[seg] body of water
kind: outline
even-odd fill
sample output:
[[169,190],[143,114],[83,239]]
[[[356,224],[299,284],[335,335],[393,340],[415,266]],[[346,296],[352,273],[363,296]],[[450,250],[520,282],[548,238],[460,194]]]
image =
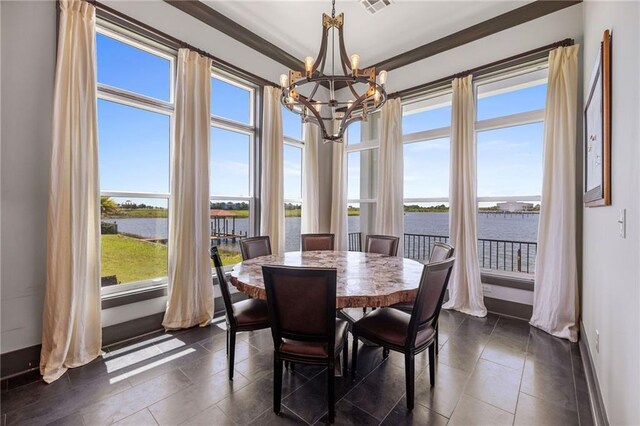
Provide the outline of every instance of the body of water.
[[[521,215],[513,215],[479,214],[478,219],[478,238],[530,242],[536,242],[539,216],[535,214]],[[422,234],[444,236],[449,236],[449,220],[448,213],[405,213],[405,234]],[[106,219],[105,222],[117,223],[119,232],[135,235],[144,238],[168,238],[168,220],[164,218],[118,218],[116,219]],[[300,217],[287,217],[285,221],[287,240],[286,244],[287,250],[294,250],[299,249],[300,239]],[[238,218],[235,223],[235,233],[247,233],[249,229],[249,218]],[[360,216],[348,216],[349,232],[360,232]]]

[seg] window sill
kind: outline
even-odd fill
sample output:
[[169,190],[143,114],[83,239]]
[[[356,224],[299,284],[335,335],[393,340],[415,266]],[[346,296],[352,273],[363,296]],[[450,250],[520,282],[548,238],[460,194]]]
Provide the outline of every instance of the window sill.
[[534,274],[529,274],[514,272],[481,269],[481,280],[483,284],[489,284],[504,287],[530,291],[534,290]]
[[[168,287],[166,281],[161,284],[135,289],[125,290],[118,292],[114,292],[110,294],[102,294],[101,307],[103,310],[157,298],[167,296]],[[226,278],[229,279],[231,270],[233,266],[225,266],[224,270]],[[212,271],[213,286],[219,285],[214,271]]]

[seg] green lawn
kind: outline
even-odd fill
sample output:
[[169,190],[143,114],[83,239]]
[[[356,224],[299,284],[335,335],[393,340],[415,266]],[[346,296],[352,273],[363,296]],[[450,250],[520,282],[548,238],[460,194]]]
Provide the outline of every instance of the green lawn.
[[[116,275],[118,283],[125,283],[167,276],[167,248],[164,244],[148,242],[122,235],[102,235],[102,254],[101,273],[102,277]],[[224,265],[231,265],[242,261],[239,253],[220,250],[221,257]]]

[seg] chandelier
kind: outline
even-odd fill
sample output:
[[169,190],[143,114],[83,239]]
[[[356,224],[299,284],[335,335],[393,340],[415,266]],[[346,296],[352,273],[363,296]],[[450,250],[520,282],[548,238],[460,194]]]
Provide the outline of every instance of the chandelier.
[[[332,15],[323,14],[322,19],[323,32],[319,53],[315,60],[311,57],[305,57],[303,71],[290,70],[288,74],[281,74],[280,79],[282,91],[281,101],[284,106],[302,117],[302,122],[314,123],[320,127],[324,141],[342,142],[345,130],[351,123],[367,120],[368,115],[380,109],[386,101],[385,85],[387,77],[387,71],[381,71],[378,76],[374,67],[359,70],[360,58],[356,53],[349,57],[345,48],[343,27],[344,21],[344,13],[335,16],[335,0],[332,0]],[[335,35],[338,31],[339,60],[343,75],[335,75]],[[324,74],[327,63],[327,47],[330,29],[332,31],[331,44],[331,75]],[[316,97],[320,84],[329,89],[329,101],[319,101]],[[336,91],[344,87],[348,88],[349,100],[336,100]],[[302,91],[309,94],[305,97],[299,90],[304,87]]]

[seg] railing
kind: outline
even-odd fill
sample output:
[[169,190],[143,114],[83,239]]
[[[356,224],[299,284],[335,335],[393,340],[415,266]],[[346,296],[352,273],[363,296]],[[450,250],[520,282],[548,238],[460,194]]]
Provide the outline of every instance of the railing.
[[348,236],[348,243],[349,251],[361,251],[361,244],[362,246],[361,239],[361,234],[362,233],[359,232],[355,233],[349,233]]
[[[478,239],[478,255],[480,268],[518,272],[533,273],[535,269],[535,262],[537,250],[537,243],[530,242],[489,239]],[[404,234],[404,257],[423,261],[428,259],[435,242],[448,242],[448,236],[419,234]],[[361,251],[361,233],[349,233],[349,251]]]

